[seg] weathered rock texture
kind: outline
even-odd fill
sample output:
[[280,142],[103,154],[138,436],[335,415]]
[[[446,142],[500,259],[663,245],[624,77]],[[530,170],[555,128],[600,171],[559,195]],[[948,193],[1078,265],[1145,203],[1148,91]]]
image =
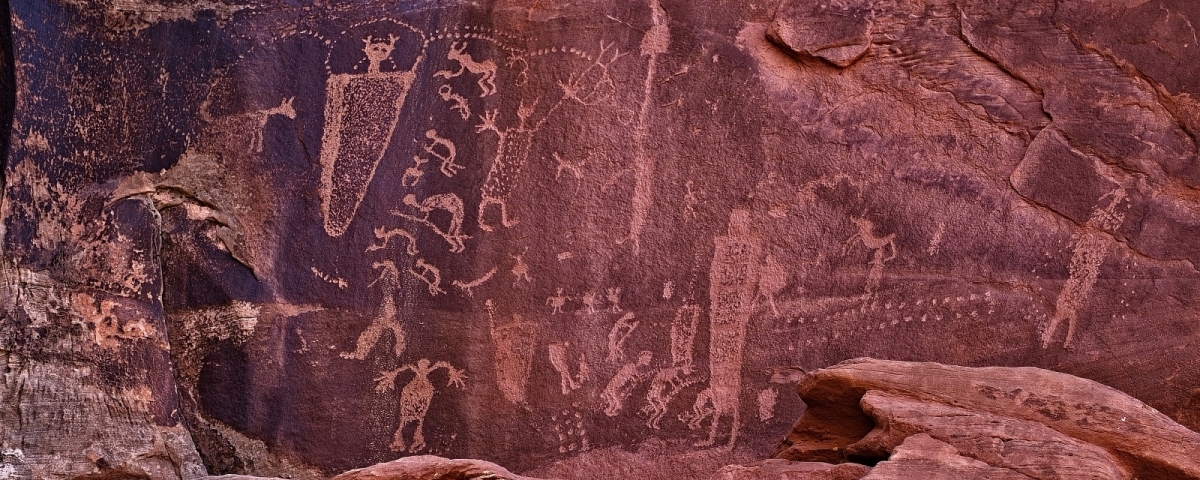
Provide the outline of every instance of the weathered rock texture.
[[1096,382],[1056,372],[1026,367],[995,367],[977,368],[856,358],[812,373],[798,384],[798,390],[808,407],[776,456],[782,459],[831,462],[887,460],[878,464],[865,478],[1025,478],[1048,479],[1089,478],[1123,479],[1140,478],[1200,478],[1200,436],[1134,398]]
[[[172,479],[226,473],[313,479],[410,455],[483,458],[519,472],[555,470],[557,476],[588,476],[589,459],[641,455],[642,445],[668,445],[673,455],[746,463],[769,451],[803,409],[780,366],[816,368],[859,356],[968,365],[1037,366],[1110,384],[1190,427],[1200,427],[1200,353],[1194,349],[1200,280],[1200,173],[1194,136],[1200,127],[1200,43],[1195,30],[1200,8],[1190,0],[945,0],[705,2],[682,0],[608,1],[26,0],[1,15],[0,114],[4,145],[0,285],[0,472],[49,479],[123,474]],[[955,431],[955,422],[916,425],[903,404],[881,396],[871,405],[901,428]],[[1055,430],[1106,449],[1122,464],[1148,456]],[[1117,430],[1119,417],[1093,411],[1076,419]],[[911,446],[915,456],[944,452],[925,443]],[[671,466],[650,473],[665,478],[688,476]],[[1030,430],[1029,443],[1062,441]],[[899,440],[880,436],[877,449]]]
[[487,479],[537,480],[533,478],[516,475],[493,463],[477,460],[451,459],[428,455],[420,455],[349,471],[336,476],[331,480],[407,480],[444,479],[448,480]]

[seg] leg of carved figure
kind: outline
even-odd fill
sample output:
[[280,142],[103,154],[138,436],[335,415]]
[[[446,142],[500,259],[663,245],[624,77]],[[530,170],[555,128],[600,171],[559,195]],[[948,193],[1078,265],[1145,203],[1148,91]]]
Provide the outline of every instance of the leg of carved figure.
[[408,450],[411,453],[415,453],[425,448],[426,444],[423,435],[423,418],[416,419],[417,425],[413,437],[413,441]]
[[343,358],[360,360],[364,360],[370,349],[374,347],[382,334],[384,328],[380,319],[374,319],[371,323],[360,335],[357,341],[355,350],[351,353],[342,353]]
[[405,439],[404,441],[403,432],[404,428],[409,421],[408,419],[402,419],[394,434],[393,440],[389,447],[392,451],[404,451],[407,449]]
[[510,219],[507,212],[506,204],[506,200],[499,200],[498,202],[500,206],[501,218],[501,223],[506,227],[512,227],[518,224],[520,220],[514,219]]

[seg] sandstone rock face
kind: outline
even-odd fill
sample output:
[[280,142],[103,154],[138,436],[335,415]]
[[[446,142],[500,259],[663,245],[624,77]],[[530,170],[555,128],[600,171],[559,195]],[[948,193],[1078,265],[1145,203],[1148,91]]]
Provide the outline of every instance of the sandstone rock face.
[[799,393],[809,406],[776,456],[787,459],[828,461],[884,459],[867,478],[933,478],[1136,478],[1200,478],[1200,435],[1182,426],[1143,403],[1109,387],[1084,379],[1036,368],[972,368],[936,364],[857,359],[811,373],[798,384]]
[[847,463],[843,464],[832,464],[817,462],[796,462],[778,459],[772,459],[750,465],[733,465],[725,467],[712,476],[710,480],[856,480],[865,477],[872,469],[864,465]]
[[[1035,387],[1014,380],[987,394],[953,382],[975,402],[971,417],[914,417],[906,399],[811,389],[809,411],[840,419],[806,448],[813,459],[834,462],[878,425],[862,408],[889,422],[854,455],[897,449],[918,429],[963,455],[999,431],[994,414],[1044,425],[1099,452],[1019,422],[1003,426],[1021,448],[988,457],[1015,469],[1054,444],[1080,452],[1079,462],[1117,475],[1192,471],[1177,459],[1196,439],[1166,426],[1168,417],[1200,428],[1200,355],[1186,340],[1199,335],[1200,198],[1197,7],[1187,0],[1092,1],[1012,0],[694,2],[677,0],[544,2],[539,0],[306,2],[289,0],[32,0],[13,3],[0,18],[0,121],[4,151],[0,283],[0,472],[48,480],[98,474],[182,479],[220,473],[314,479],[415,454],[488,459],[515,471],[588,477],[590,461],[670,457],[650,475],[688,477],[688,454],[722,465],[762,459],[804,409],[782,367],[818,368],[859,356],[952,364],[1042,367],[1108,384],[1156,409],[1078,410],[1096,398],[1020,396]],[[913,455],[950,459],[949,449],[912,443]],[[945,436],[969,426],[987,431],[956,443]]]
[[484,479],[538,480],[533,478],[516,475],[501,467],[492,463],[479,460],[450,459],[429,455],[418,455],[359,469],[352,470],[336,476],[331,480],[405,480],[442,479],[452,480],[459,479]]

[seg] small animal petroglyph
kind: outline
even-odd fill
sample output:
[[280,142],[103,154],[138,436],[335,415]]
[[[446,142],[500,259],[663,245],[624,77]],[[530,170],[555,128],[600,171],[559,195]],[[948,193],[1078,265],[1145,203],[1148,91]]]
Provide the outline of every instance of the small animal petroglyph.
[[[396,451],[418,452],[426,447],[423,431],[423,424],[436,389],[427,377],[438,369],[445,368],[449,376],[447,386],[455,386],[465,388],[466,375],[464,371],[454,368],[449,362],[441,361],[431,364],[429,360],[422,358],[414,365],[408,364],[391,371],[383,372],[376,380],[376,392],[383,393],[393,389],[396,377],[402,372],[413,371],[414,377],[400,391],[398,408],[399,424],[394,434],[390,449]],[[410,443],[406,445],[403,429],[410,423],[417,423]]]
[[636,321],[633,313],[627,313],[618,319],[610,330],[607,338],[608,353],[606,359],[609,363],[618,364],[625,361],[626,357],[624,350],[624,345],[628,338],[639,325],[641,321]]
[[251,149],[256,153],[263,151],[263,133],[270,116],[275,115],[279,115],[289,119],[296,119],[296,113],[293,107],[294,96],[282,100],[281,105],[269,109],[259,110],[252,115],[257,121],[257,127],[253,133],[251,145]]
[[578,312],[580,315],[584,314],[593,315],[597,313],[600,302],[598,294],[593,291],[588,291],[582,296],[581,301],[587,311]]
[[[872,258],[869,262],[871,268],[868,274],[865,291],[869,294],[875,291],[880,285],[884,264],[896,258],[897,254],[896,245],[894,241],[895,233],[882,236],[878,236],[874,233],[875,227],[874,223],[864,217],[851,218],[857,228],[856,232],[845,241],[842,254],[846,256],[854,246],[856,240],[872,253]],[[883,253],[890,248],[890,254]]]
[[667,281],[663,283],[662,296],[663,300],[669,300],[673,297],[674,293],[674,281]]
[[560,342],[548,345],[548,354],[552,367],[559,373],[561,390],[563,395],[567,395],[579,388],[590,379],[590,368],[587,363],[584,355],[580,353],[578,372],[575,376],[571,374],[568,357],[569,342]]
[[[424,224],[450,244],[450,253],[461,253],[465,247],[464,240],[471,238],[461,233],[461,229],[464,218],[463,204],[460,198],[452,193],[433,195],[417,203],[414,194],[406,194],[402,201],[406,205],[416,208],[423,214],[419,217],[396,210],[390,211],[394,215]],[[447,228],[443,229],[429,219],[430,214],[435,210],[441,210],[450,214],[450,221]]]
[[440,270],[436,267],[428,263],[422,258],[418,258],[412,268],[410,268],[409,273],[427,284],[429,293],[434,296],[446,292],[440,288],[441,279]]
[[419,253],[417,248],[416,237],[410,232],[402,228],[387,230],[383,227],[376,227],[374,231],[375,238],[383,243],[369,245],[365,251],[368,252],[387,248],[392,238],[398,236],[407,240],[406,251],[407,255],[415,256]]
[[481,90],[480,98],[496,93],[497,89],[494,81],[497,71],[497,65],[489,59],[479,63],[469,54],[465,52],[467,46],[466,42],[452,42],[446,58],[456,62],[460,65],[457,71],[441,70],[434,73],[434,77],[449,79],[462,75],[466,70],[473,74],[481,75],[477,83]]
[[560,178],[563,172],[567,171],[573,175],[577,179],[583,179],[582,167],[586,164],[586,161],[581,161],[577,163],[572,163],[561,158],[558,152],[554,152],[552,156],[557,163],[555,179]]
[[519,254],[514,255],[510,254],[509,256],[514,259],[514,265],[510,270],[515,278],[513,285],[516,286],[519,281],[523,280],[531,284],[531,279],[529,275],[529,267],[524,260],[524,254],[527,253],[527,249]]
[[441,162],[439,169],[444,176],[448,177],[452,177],[464,167],[455,162],[457,152],[454,143],[448,139],[440,137],[435,129],[430,129],[425,132],[425,137],[432,142],[422,147],[427,153],[439,159]]
[[546,299],[546,304],[552,307],[552,315],[562,313],[562,308],[570,298],[564,294],[564,288],[557,288],[554,296],[551,296]]
[[610,309],[611,313],[621,313],[622,309],[620,305],[620,296],[622,292],[622,287],[611,287],[606,289],[606,298],[610,305]]
[[1124,220],[1125,213],[1118,211],[1127,194],[1119,188],[1104,196],[1112,196],[1107,206],[1096,208],[1084,226],[1085,230],[1077,235],[1069,268],[1070,275],[1056,300],[1055,311],[1049,325],[1042,335],[1042,348],[1048,348],[1052,337],[1062,322],[1067,321],[1067,331],[1063,348],[1070,348],[1074,335],[1079,313],[1098,278],[1099,268],[1107,256],[1111,241],[1108,232],[1120,227]]
[[451,281],[452,285],[465,292],[469,297],[473,296],[472,289],[480,286],[490,280],[497,270],[494,266],[493,268],[480,277],[465,283],[458,280]]
[[399,318],[396,300],[396,295],[400,287],[398,269],[392,261],[383,261],[373,263],[373,268],[382,270],[380,276],[367,287],[382,281],[383,298],[378,312],[367,328],[358,337],[354,352],[341,352],[340,357],[347,359],[364,360],[369,352],[373,349],[385,332],[391,332],[394,341],[393,352],[397,358],[403,353],[406,347],[406,336]]
[[469,105],[464,97],[455,93],[450,85],[446,84],[439,87],[438,94],[445,101],[452,102],[451,109],[453,111],[458,111],[462,119],[466,120],[470,117],[471,113]]
[[618,371],[606,386],[600,396],[604,404],[604,411],[607,416],[614,417],[618,415],[623,408],[624,402],[631,394],[634,389],[653,371],[650,365],[653,356],[651,351],[641,351],[636,362],[632,362],[625,365]]

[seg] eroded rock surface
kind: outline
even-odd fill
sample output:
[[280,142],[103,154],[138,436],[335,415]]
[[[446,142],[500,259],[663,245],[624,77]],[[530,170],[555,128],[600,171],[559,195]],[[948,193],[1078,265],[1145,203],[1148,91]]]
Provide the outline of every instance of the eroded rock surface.
[[834,462],[888,459],[889,467],[882,463],[871,473],[884,478],[909,478],[923,471],[943,471],[947,475],[984,475],[988,471],[1004,469],[1003,478],[1200,478],[1200,436],[1137,400],[1102,384],[1060,373],[1028,367],[995,367],[975,368],[926,363],[857,359],[813,372],[798,384],[798,391],[809,407],[787,438],[777,458]]
[[[994,399],[951,377],[973,403],[969,427],[988,427],[1000,413],[1098,447],[1119,462],[1033,427],[951,440],[958,416],[914,417],[906,399],[866,396],[873,414],[892,423],[854,455],[898,449],[916,428],[963,454],[1002,433],[1028,448],[987,458],[1017,468],[1047,445],[1063,445],[1113,475],[1192,471],[1176,460],[1196,439],[1167,427],[1169,418],[1200,428],[1200,354],[1186,340],[1200,336],[1200,197],[1197,6],[1186,0],[1091,1],[1011,0],[701,2],[679,0],[543,2],[538,0],[301,2],[277,0],[34,0],[11,3],[0,29],[0,121],[4,154],[0,288],[0,472],[50,479],[122,474],[172,478],[233,474],[316,479],[409,455],[485,458],[516,471],[587,477],[598,461],[618,466],[662,454],[669,459],[632,473],[687,478],[764,457],[804,408],[782,367],[818,368],[861,356],[955,364],[1041,367],[1109,384],[1152,408],[1079,410],[1098,398],[1023,396],[1031,384],[997,384]],[[836,461],[877,426],[858,399],[814,386],[808,412],[838,419],[803,449],[816,460]]]

